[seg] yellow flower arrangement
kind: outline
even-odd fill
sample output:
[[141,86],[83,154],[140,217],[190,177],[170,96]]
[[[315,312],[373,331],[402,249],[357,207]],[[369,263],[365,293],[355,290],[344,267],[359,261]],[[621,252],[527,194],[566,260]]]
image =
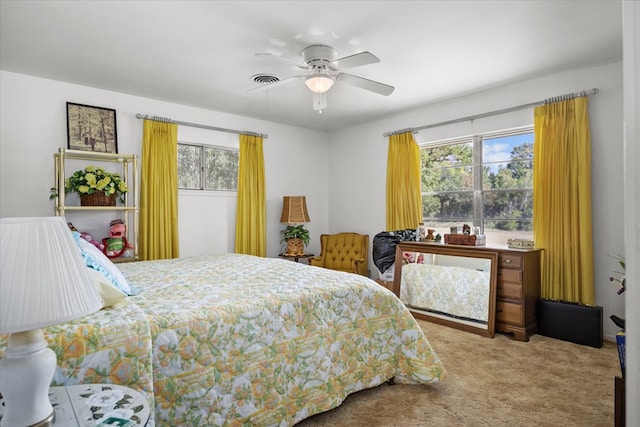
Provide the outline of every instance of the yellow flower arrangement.
[[[119,174],[106,171],[102,168],[93,166],[88,166],[83,170],[79,170],[73,173],[70,177],[65,180],[65,194],[67,194],[75,192],[79,194],[92,194],[97,191],[101,191],[107,196],[116,194],[121,203],[125,202],[124,194],[128,191],[128,186],[121,178]],[[52,188],[50,198],[54,198],[58,196],[55,188]]]

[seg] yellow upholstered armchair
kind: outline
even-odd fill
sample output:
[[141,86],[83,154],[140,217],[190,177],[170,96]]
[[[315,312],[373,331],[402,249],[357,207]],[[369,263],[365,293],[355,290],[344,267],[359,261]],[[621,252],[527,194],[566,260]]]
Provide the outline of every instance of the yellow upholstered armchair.
[[321,242],[321,255],[309,260],[310,265],[359,274],[366,276],[368,275],[368,246],[369,236],[356,233],[346,232],[335,234],[323,234],[320,236]]

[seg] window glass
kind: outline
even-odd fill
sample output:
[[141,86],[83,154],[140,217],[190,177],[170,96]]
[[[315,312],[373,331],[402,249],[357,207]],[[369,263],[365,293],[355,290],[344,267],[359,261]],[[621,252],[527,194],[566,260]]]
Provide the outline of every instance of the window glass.
[[239,152],[235,150],[223,149],[215,147],[204,147],[206,179],[204,188],[208,190],[216,190],[237,191]]
[[533,129],[528,128],[505,132],[495,132],[452,140],[432,142],[421,145],[423,223],[428,228],[434,229],[441,235],[451,233],[451,227],[462,227],[463,223],[475,227],[479,226],[490,244],[507,244],[507,240],[513,238],[532,239],[533,233],[532,223],[533,213]]
[[201,183],[202,159],[202,150],[200,146],[190,145],[180,143],[178,146],[178,188],[189,189],[202,189]]
[[482,139],[483,189],[532,188],[533,182],[533,132],[528,133]]
[[223,191],[237,191],[239,155],[239,151],[235,149],[203,145],[178,143],[178,187],[181,189]]
[[432,147],[426,147],[421,150],[422,176],[422,188],[423,192],[429,193],[441,191],[450,191],[473,190],[473,143],[468,141],[466,142],[449,144],[445,145],[436,145]]

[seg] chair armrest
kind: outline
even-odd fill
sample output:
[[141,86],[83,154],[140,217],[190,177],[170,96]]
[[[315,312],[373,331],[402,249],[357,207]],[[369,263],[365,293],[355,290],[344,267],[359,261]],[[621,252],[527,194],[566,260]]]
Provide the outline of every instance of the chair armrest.
[[358,264],[360,263],[364,263],[365,259],[363,258],[359,258],[361,259],[355,259],[353,260],[354,264],[354,272],[357,274],[359,274],[358,269]]
[[316,266],[323,266],[323,258],[321,257],[315,257],[313,258],[309,258],[308,263],[309,261],[309,265]]

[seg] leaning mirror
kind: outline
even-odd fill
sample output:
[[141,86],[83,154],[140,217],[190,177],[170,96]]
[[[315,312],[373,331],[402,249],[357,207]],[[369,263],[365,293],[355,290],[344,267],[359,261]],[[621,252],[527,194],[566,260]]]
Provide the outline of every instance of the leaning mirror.
[[394,291],[415,317],[493,338],[495,327],[496,286],[498,252],[469,246],[434,244],[415,242],[403,242],[396,245],[394,280]]

